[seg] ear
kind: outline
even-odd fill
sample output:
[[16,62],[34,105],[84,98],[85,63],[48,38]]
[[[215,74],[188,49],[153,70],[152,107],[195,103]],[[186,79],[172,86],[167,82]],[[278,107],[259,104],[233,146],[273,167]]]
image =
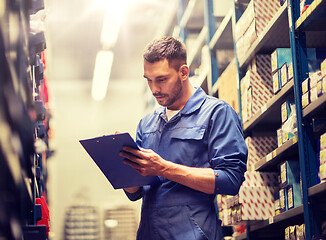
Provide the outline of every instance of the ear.
[[182,80],[184,80],[188,78],[189,76],[189,68],[188,66],[184,64],[184,65],[181,66],[179,72],[180,72],[180,76]]

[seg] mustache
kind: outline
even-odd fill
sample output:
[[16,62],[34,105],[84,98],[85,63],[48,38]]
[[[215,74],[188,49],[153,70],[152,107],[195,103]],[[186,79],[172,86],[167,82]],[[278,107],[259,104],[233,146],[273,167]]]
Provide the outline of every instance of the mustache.
[[165,94],[157,93],[153,93],[153,96],[156,97],[163,97],[167,95]]

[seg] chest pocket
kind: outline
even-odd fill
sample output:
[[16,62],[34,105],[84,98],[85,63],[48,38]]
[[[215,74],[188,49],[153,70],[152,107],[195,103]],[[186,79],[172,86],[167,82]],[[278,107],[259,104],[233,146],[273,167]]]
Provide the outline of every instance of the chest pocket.
[[174,162],[185,165],[189,166],[198,167],[204,167],[208,162],[206,157],[207,155],[207,142],[204,137],[205,135],[205,129],[200,127],[193,127],[189,128],[180,128],[172,130],[171,135],[171,140],[169,152],[174,160]]

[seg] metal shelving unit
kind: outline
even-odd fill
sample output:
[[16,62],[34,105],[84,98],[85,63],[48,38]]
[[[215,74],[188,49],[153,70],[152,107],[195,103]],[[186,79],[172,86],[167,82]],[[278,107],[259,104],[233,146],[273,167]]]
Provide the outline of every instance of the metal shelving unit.
[[[247,5],[250,1],[234,1],[234,5],[221,21],[213,18],[207,7],[212,5],[212,0],[199,1],[190,0],[188,5],[189,9],[185,13],[195,12],[197,4],[204,4],[204,19],[195,15],[207,29],[200,28],[201,34],[197,45],[200,49],[207,45],[210,51],[211,61],[210,69],[206,69],[201,77],[202,86],[209,94],[217,95],[219,83],[218,78],[223,75],[224,70],[236,65],[237,71],[236,76],[238,80],[240,89],[240,82],[253,58],[258,54],[270,54],[277,48],[291,48],[294,70],[294,77],[253,116],[243,124],[243,128],[245,136],[259,135],[273,132],[276,136],[276,131],[281,125],[281,106],[286,100],[295,99],[297,116],[298,134],[268,154],[253,166],[251,170],[260,171],[277,171],[279,164],[287,159],[299,159],[300,164],[302,184],[303,204],[300,206],[263,221],[247,221],[247,234],[241,234],[235,239],[276,239],[284,237],[284,228],[292,224],[300,224],[305,223],[307,239],[311,239],[313,235],[321,234],[321,222],[320,211],[326,213],[326,206],[320,200],[326,196],[326,183],[318,183],[317,179],[316,152],[315,142],[318,135],[326,131],[325,119],[326,93],[303,109],[301,102],[301,83],[307,76],[308,71],[305,53],[306,48],[326,48],[326,29],[325,25],[326,11],[326,0],[319,0],[311,1],[310,7],[300,16],[300,0],[291,0],[285,1],[254,42],[242,58],[238,59],[236,49],[234,28],[237,21],[245,8],[238,7],[242,4]],[[218,58],[218,53],[222,50],[234,51],[233,56],[222,65]],[[181,25],[184,34],[190,24],[186,22],[191,20],[191,15],[185,14],[187,21],[183,20]],[[205,43],[203,39],[204,35],[208,35]],[[216,25],[216,30],[212,30],[212,25]],[[191,63],[195,62],[193,56]],[[197,53],[201,52],[197,48]],[[241,100],[240,107],[241,113]]]

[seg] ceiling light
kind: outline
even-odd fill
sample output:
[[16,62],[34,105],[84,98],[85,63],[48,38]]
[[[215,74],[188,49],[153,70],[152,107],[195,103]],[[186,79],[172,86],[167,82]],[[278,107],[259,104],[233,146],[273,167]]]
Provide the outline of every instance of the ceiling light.
[[97,52],[93,77],[92,88],[92,96],[95,100],[99,101],[103,100],[106,95],[108,85],[114,56],[112,51],[102,51],[104,50]]

